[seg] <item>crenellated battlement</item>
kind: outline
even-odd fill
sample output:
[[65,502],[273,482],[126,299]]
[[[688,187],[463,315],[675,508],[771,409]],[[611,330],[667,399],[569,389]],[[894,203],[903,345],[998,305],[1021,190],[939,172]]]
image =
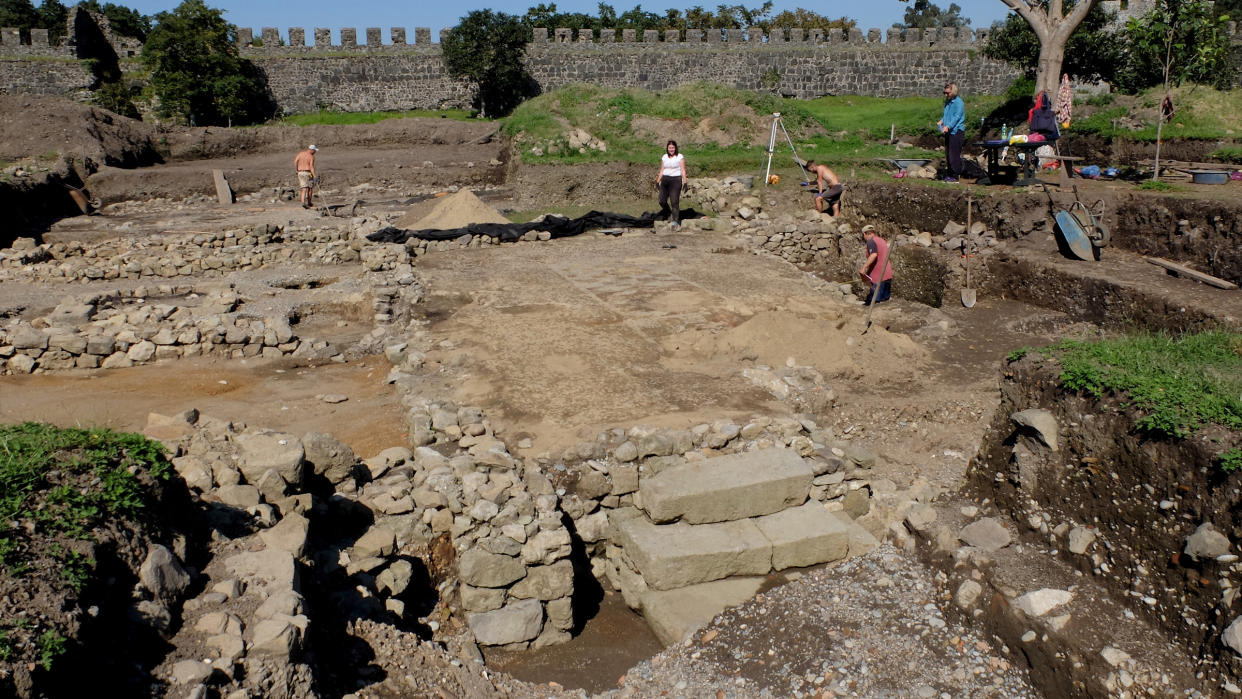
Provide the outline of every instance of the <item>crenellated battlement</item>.
[[[651,48],[713,47],[718,48],[741,46],[772,48],[842,47],[847,48],[899,47],[903,49],[922,47],[929,48],[970,47],[986,43],[989,29],[906,29],[896,28],[841,31],[837,29],[828,30],[795,28],[776,28],[766,33],[757,28],[735,29],[646,30],[641,33],[633,29],[590,30],[534,28],[531,50],[564,45],[585,47],[636,46]],[[253,28],[238,28],[237,43],[244,51],[281,52],[300,52],[306,50],[376,50],[427,49],[433,47],[432,29],[424,27],[415,28],[412,42],[405,27],[391,27],[385,43],[382,29],[377,27],[366,28],[360,36],[356,28],[314,28],[310,36],[303,27],[290,27],[282,34],[279,28],[264,26],[257,35]],[[448,29],[440,29],[438,42],[445,40]]]
[[53,45],[49,40],[49,33],[47,29],[30,29],[30,40],[27,44],[23,42],[18,28],[0,28],[0,57],[33,58],[58,57],[71,58],[75,57],[71,48],[63,44]]

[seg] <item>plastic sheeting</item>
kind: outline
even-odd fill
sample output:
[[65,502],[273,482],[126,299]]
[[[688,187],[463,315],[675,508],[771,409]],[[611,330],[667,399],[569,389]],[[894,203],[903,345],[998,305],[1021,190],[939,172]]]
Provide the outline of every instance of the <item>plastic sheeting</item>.
[[[659,214],[655,213],[645,213],[638,217],[615,213],[592,211],[580,217],[572,219],[556,215],[546,216],[543,220],[520,224],[481,223],[450,230],[409,230],[389,226],[367,236],[368,241],[380,243],[403,243],[411,239],[437,241],[452,240],[465,236],[484,236],[496,238],[503,242],[514,242],[530,231],[548,231],[552,238],[575,236],[589,230],[616,228],[652,228]],[[701,217],[700,213],[692,209],[682,209],[681,220]]]

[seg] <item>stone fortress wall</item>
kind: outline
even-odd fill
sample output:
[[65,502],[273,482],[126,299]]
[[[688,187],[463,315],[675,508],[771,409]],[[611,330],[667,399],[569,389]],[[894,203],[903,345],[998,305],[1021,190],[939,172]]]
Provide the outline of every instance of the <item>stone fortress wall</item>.
[[[536,28],[525,62],[540,92],[584,82],[615,88],[666,89],[697,81],[724,82],[740,89],[773,91],[796,99],[847,93],[883,97],[938,95],[944,82],[955,79],[966,93],[1001,93],[1019,74],[1008,65],[979,55],[990,31],[963,29],[809,30],[782,27],[766,33],[756,30],[608,30],[604,31]],[[381,28],[356,29],[290,28],[283,34],[278,28],[264,27],[257,36],[252,28],[238,28],[237,38],[242,54],[261,68],[277,104],[285,114],[326,109],[348,111],[431,109],[468,106],[472,94],[469,84],[449,77],[430,28],[416,27],[411,41],[406,28],[390,28],[386,44]],[[90,74],[76,59],[85,58],[72,39],[79,34],[72,26],[64,46],[51,46],[45,30],[34,30],[27,45],[13,28],[0,30],[0,92],[55,94],[78,99],[89,99]],[[141,48],[131,40],[119,39],[103,28],[119,58],[133,58]],[[83,15],[106,22],[104,18],[82,11],[71,14],[70,24]],[[1126,12],[1119,0],[1104,0],[1110,9]],[[1236,39],[1236,22],[1229,29]]]
[[[525,62],[541,92],[583,82],[618,88],[632,87],[659,90],[697,81],[726,82],[741,89],[774,91],[791,97],[810,98],[833,94],[856,94],[880,96],[937,95],[946,80],[958,80],[967,91],[994,93],[1005,89],[1018,74],[1006,65],[977,55],[987,37],[987,30],[881,30],[860,31],[781,29],[768,32],[730,30],[603,31],[536,28]],[[299,112],[324,107],[348,110],[431,108],[465,105],[469,97],[469,87],[448,77],[430,29],[416,27],[412,43],[403,28],[392,28],[385,44],[381,28],[341,29],[334,44],[332,30],[317,27],[309,38],[305,28],[291,28],[283,37],[277,28],[263,28],[256,43],[253,30],[238,30],[242,53],[264,69],[276,100],[285,110]]]

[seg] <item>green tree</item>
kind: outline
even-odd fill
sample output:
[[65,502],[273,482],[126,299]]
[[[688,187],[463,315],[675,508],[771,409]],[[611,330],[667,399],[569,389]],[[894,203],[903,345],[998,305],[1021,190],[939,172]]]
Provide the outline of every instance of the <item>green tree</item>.
[[[1095,4],[1067,41],[1065,55],[1061,70],[1079,80],[1104,80],[1114,84],[1122,59],[1122,41],[1110,26],[1116,15],[1104,10],[1102,6]],[[1004,22],[995,23],[982,53],[987,57],[1003,61],[1020,70],[1032,80],[1036,74],[1040,42],[1028,22],[1014,13]]]
[[37,12],[38,18],[38,26],[48,29],[50,42],[54,45],[61,43],[65,36],[68,13],[67,7],[57,0],[43,0]]
[[1232,83],[1234,71],[1231,65],[1230,46],[1224,29],[1229,17],[1216,15],[1210,5],[1203,0],[1158,0],[1152,10],[1142,17],[1130,19],[1125,29],[1127,62],[1123,74],[1133,89],[1156,80],[1162,85],[1164,98],[1157,110],[1157,134],[1153,180],[1158,179],[1163,124],[1172,114],[1164,108],[1170,104],[1169,88],[1191,81],[1228,88]]
[[30,28],[39,27],[39,16],[31,0],[0,0],[0,27],[19,28],[24,36],[28,41]]
[[218,125],[260,120],[270,116],[270,102],[258,71],[238,54],[234,28],[224,20],[221,11],[209,7],[201,0],[185,0],[171,12],[159,13],[144,45],[142,61],[151,72],[149,84],[159,100],[158,112],[163,116],[173,117],[194,125]]
[[839,28],[846,32],[858,26],[856,21],[845,17],[834,19],[803,8],[797,8],[791,11],[782,11],[771,18],[770,23],[772,27],[818,29],[825,31],[835,28]]
[[470,13],[456,26],[450,29],[442,45],[442,52],[447,70],[452,76],[469,80],[476,85],[475,104],[483,116],[495,116],[507,114],[529,94],[532,81],[523,63],[526,45],[532,40],[531,26],[516,16],[487,10],[477,10]]
[[103,15],[109,20],[112,31],[120,35],[145,40],[151,29],[152,18],[141,13],[131,8],[111,3],[100,3],[96,0],[84,0],[77,5],[83,9]]
[[1035,75],[1035,90],[1054,94],[1059,84],[1068,41],[1086,17],[1096,0],[1000,0],[1028,24],[1038,41]]
[[1225,29],[1230,16],[1214,14],[1212,5],[1202,0],[1157,0],[1155,7],[1144,16],[1130,19],[1122,34],[1125,46],[1123,68],[1119,71],[1118,84],[1124,90],[1132,92],[1163,84],[1166,88],[1188,82],[1211,85],[1224,90],[1231,88],[1236,72],[1231,64],[1231,46]]
[[906,8],[903,18],[903,27],[925,29],[932,28],[950,28],[963,27],[970,24],[970,20],[960,15],[961,7],[955,3],[950,3],[948,10],[942,8],[928,0],[916,0]]

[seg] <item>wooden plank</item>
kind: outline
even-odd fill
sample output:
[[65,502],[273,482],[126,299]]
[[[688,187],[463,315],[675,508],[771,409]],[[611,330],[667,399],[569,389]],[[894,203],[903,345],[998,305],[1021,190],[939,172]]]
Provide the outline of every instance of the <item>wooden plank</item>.
[[1217,288],[1228,290],[1234,290],[1238,288],[1237,285],[1219,278],[1199,272],[1183,265],[1162,258],[1152,257],[1144,258],[1151,263]]
[[229,205],[234,204],[233,193],[229,184],[222,171],[218,169],[213,169],[212,174],[219,204]]

